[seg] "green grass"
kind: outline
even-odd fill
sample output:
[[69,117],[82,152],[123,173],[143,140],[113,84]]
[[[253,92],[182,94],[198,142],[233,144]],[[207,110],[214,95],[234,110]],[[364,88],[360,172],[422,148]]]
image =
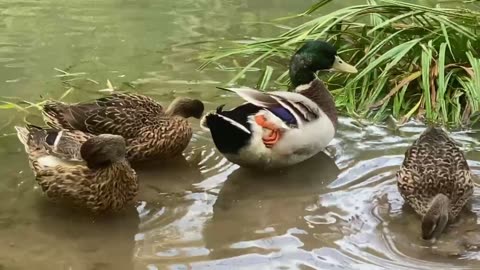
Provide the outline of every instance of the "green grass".
[[[67,71],[57,68],[53,69],[59,73],[55,77],[60,79],[61,84],[64,86],[64,90],[59,97],[49,97],[45,100],[42,96],[40,101],[30,101],[14,96],[0,96],[0,111],[5,110],[15,110],[26,114],[30,114],[34,110],[40,111],[43,109],[43,105],[47,102],[48,99],[53,99],[59,101],[63,101],[77,89],[82,91],[86,90],[74,84],[74,82],[80,82],[80,85],[88,81],[89,85],[100,85],[100,83],[90,78],[86,77],[87,73],[85,72],[81,72],[71,73]],[[110,80],[107,79],[106,88],[96,90],[96,92],[101,93],[109,93],[115,91],[119,87],[114,87]],[[123,83],[125,84],[131,88],[130,83]]]
[[265,71],[259,76],[258,85],[261,90],[270,87],[285,87],[288,83],[287,68],[288,60],[295,50],[306,40],[319,39],[328,40],[337,46],[343,59],[359,68],[359,73],[348,76],[344,74],[330,74],[326,77],[321,76],[329,85],[336,100],[338,108],[351,116],[381,121],[390,116],[402,123],[413,117],[422,120],[436,122],[452,126],[468,126],[478,121],[478,112],[480,105],[480,62],[479,55],[480,41],[478,30],[480,26],[480,12],[463,8],[431,7],[392,0],[369,0],[363,5],[351,6],[323,15],[319,15],[323,7],[333,0],[320,0],[304,13],[280,20],[304,20],[300,24],[277,36],[249,41],[233,41],[231,47],[214,51],[203,56],[205,62],[200,69],[212,64],[222,68],[228,67],[232,61],[239,70],[227,84],[237,83],[255,68],[262,67]]

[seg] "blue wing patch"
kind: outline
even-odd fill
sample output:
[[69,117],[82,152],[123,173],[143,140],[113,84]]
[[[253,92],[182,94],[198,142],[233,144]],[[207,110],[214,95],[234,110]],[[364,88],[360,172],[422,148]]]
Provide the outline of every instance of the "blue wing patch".
[[286,109],[283,107],[276,107],[272,108],[268,108],[268,110],[278,117],[288,125],[291,126],[297,126],[298,123],[292,113],[291,113]]

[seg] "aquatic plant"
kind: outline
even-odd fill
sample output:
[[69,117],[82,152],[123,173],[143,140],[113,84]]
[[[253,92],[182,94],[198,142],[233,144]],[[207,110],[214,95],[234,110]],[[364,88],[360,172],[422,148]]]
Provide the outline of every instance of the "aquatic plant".
[[477,30],[480,25],[480,12],[464,8],[432,7],[393,0],[367,0],[366,4],[346,7],[324,15],[318,15],[322,8],[333,0],[320,0],[305,12],[291,17],[279,19],[275,22],[289,20],[303,20],[300,24],[275,37],[250,40],[234,41],[230,47],[219,49],[202,56],[205,61],[200,70],[210,64],[215,64],[222,69],[229,65],[227,61],[233,58],[235,65],[242,67],[228,84],[236,83],[254,68],[266,65],[260,78],[257,87],[265,90],[267,86],[288,84],[287,68],[289,56],[306,40],[321,39],[330,41],[338,47],[343,59],[350,63],[355,63],[360,72],[354,75],[332,74],[321,78],[326,81],[336,99],[337,107],[351,116],[381,121],[390,116],[402,123],[413,117],[423,120],[439,122],[455,126],[469,125],[478,121],[478,111],[480,107],[480,61],[479,56],[480,40]]

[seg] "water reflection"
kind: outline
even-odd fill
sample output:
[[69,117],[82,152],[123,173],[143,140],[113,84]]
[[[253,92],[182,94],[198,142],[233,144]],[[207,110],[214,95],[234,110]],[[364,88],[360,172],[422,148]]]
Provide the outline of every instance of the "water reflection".
[[5,222],[1,228],[2,245],[0,249],[2,256],[0,265],[6,269],[26,269],[30,268],[41,269],[113,269],[129,270],[133,269],[133,258],[135,243],[135,235],[140,221],[136,209],[132,207],[118,214],[100,217],[93,217],[87,214],[70,209],[60,207],[56,204],[50,203],[40,196],[32,200],[33,204],[29,204],[29,215],[24,211],[10,217],[14,223],[6,228]]
[[227,180],[223,186],[213,207],[213,216],[206,225],[204,232],[206,246],[212,251],[211,256],[215,259],[217,253],[225,255],[229,251],[235,253],[235,249],[259,248],[255,241],[286,233],[292,228],[301,231],[309,228],[307,215],[318,201],[318,195],[324,192],[327,184],[337,177],[339,170],[334,161],[323,152],[313,158],[292,168],[268,173],[243,169],[239,169],[229,175]]
[[204,179],[200,171],[198,164],[193,161],[189,161],[182,157],[160,162],[156,161],[139,164],[134,165],[140,180],[140,189],[138,199],[140,205],[142,221],[141,227],[142,231],[153,230],[160,228],[183,217],[188,212],[188,207],[193,201],[185,198],[185,195],[191,194],[192,184],[199,182]]

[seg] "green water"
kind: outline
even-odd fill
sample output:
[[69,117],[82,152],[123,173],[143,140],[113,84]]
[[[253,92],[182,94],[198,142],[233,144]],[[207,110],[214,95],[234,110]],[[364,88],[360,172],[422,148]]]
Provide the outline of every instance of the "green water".
[[[215,150],[208,134],[198,128],[198,121],[191,121],[196,131],[191,144],[185,152],[185,159],[138,170],[141,186],[138,207],[119,216],[94,218],[47,203],[29,170],[23,148],[13,134],[13,126],[27,120],[40,124],[39,112],[32,108],[29,114],[21,111],[0,109],[0,249],[0,269],[93,270],[116,269],[447,269],[477,269],[480,265],[478,252],[474,246],[479,242],[476,215],[468,215],[435,245],[420,241],[420,222],[417,216],[402,207],[403,202],[396,189],[394,174],[402,160],[405,149],[422,130],[422,126],[410,125],[396,132],[382,126],[362,126],[348,118],[341,118],[340,130],[332,144],[336,150],[335,156],[320,155],[299,166],[269,174],[254,174],[229,163]],[[238,99],[215,90],[215,86],[227,82],[235,72],[221,71],[212,66],[201,72],[195,69],[201,64],[195,59],[199,53],[224,45],[223,40],[270,36],[283,30],[259,22],[300,12],[316,1],[198,0],[175,1],[171,0],[102,0],[66,1],[0,0],[0,92],[1,100],[39,102],[46,98],[59,98],[67,91],[66,101],[79,101],[101,96],[108,79],[116,87],[149,95],[166,105],[173,97],[184,95],[203,99],[209,110],[222,103],[239,104]],[[453,135],[463,145],[470,163],[476,173],[480,173],[479,134],[460,132]],[[322,12],[364,1],[345,1],[332,4]],[[473,213],[480,211],[480,201],[473,199]],[[60,69],[77,75],[64,77]],[[249,73],[253,81],[259,74]]]

